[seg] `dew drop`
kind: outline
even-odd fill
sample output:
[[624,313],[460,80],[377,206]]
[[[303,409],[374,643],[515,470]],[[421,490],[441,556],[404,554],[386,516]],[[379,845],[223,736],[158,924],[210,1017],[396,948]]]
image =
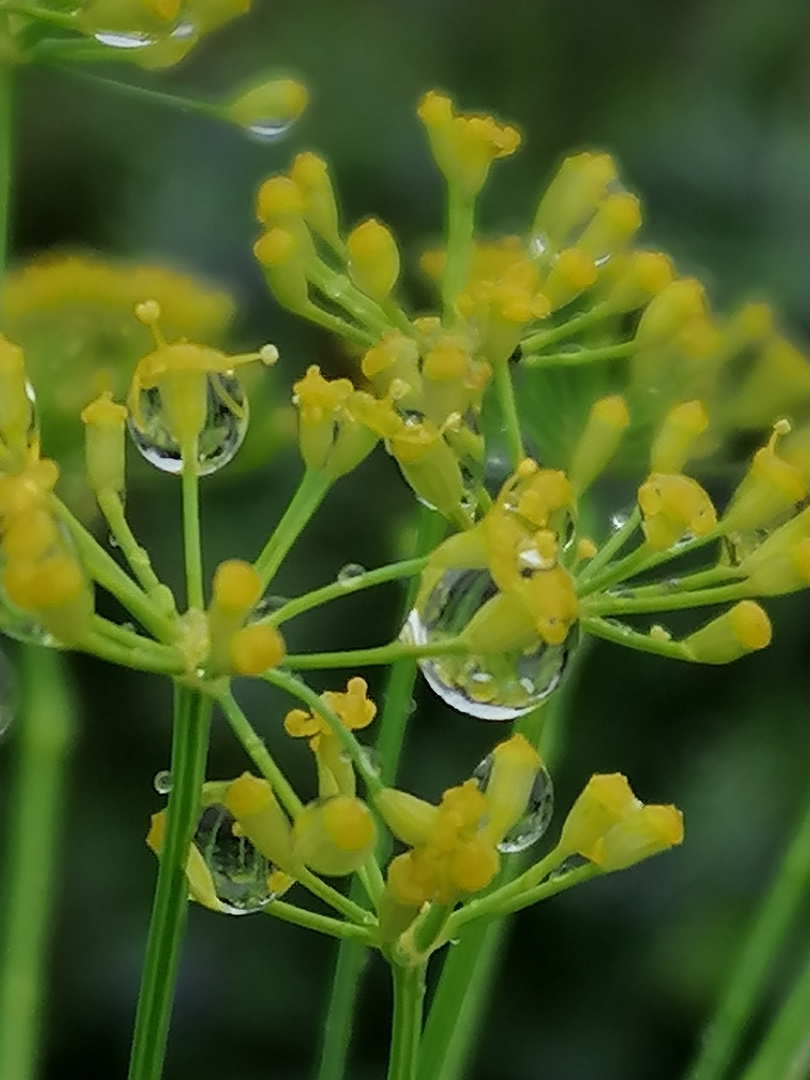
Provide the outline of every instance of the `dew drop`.
[[[456,710],[479,719],[495,721],[509,721],[528,712],[548,697],[559,686],[571,651],[577,641],[577,630],[573,627],[564,643],[552,646],[539,640],[531,650],[487,654],[453,653],[419,660],[419,666],[427,682],[439,697]],[[402,633],[402,639],[418,645],[436,644],[455,638],[480,608],[499,591],[486,570],[451,570],[440,579],[419,609],[412,609]]]
[[153,784],[155,791],[160,795],[168,795],[172,788],[172,777],[169,770],[161,770],[154,776]]
[[[198,439],[197,463],[199,475],[203,476],[216,472],[230,462],[240,447],[246,433],[248,420],[248,402],[241,380],[231,372],[207,376],[207,410],[205,423]],[[143,426],[143,431],[136,425],[131,415],[127,422],[131,436],[138,450],[147,461],[162,471],[177,475],[182,471],[181,452],[167,425],[158,387],[141,390],[139,402]]]
[[205,808],[200,816],[194,837],[194,843],[201,853],[211,873],[217,897],[230,914],[241,915],[259,911],[276,897],[268,885],[268,878],[275,868],[253,845],[244,835],[240,835],[235,820],[223,805],[216,804]]
[[283,119],[269,117],[255,120],[244,128],[256,141],[269,143],[275,141],[284,135],[292,126],[294,119]]
[[155,38],[143,32],[131,31],[101,30],[94,33],[95,40],[106,46],[119,49],[139,49],[155,44]]
[[272,614],[283,607],[289,602],[289,598],[283,596],[272,594],[268,594],[260,599],[253,609],[252,621],[258,621]]
[[16,680],[12,666],[4,654],[0,651],[0,739],[6,734],[14,721],[16,713]]
[[111,532],[108,536],[108,543],[111,548],[118,548],[119,544],[117,538]]
[[548,876],[548,880],[555,880],[565,876],[569,873],[590,863],[588,859],[578,854],[572,854],[562,861]]
[[193,23],[186,21],[182,21],[175,26],[170,35],[171,39],[186,41],[194,37],[197,32],[196,28]]
[[[523,851],[539,840],[545,833],[552,818],[554,803],[552,779],[545,766],[541,766],[531,790],[524,816],[509,831],[497,845],[499,851],[506,853],[515,853]],[[492,770],[493,761],[491,753],[480,762],[473,772],[473,777],[477,782],[481,791],[486,792]]]
[[338,573],[336,579],[338,584],[345,585],[352,584],[350,583],[367,572],[362,565],[355,563],[349,563],[342,567]]
[[361,745],[362,753],[368,767],[375,775],[380,775],[382,768],[382,761],[379,753],[375,747],[366,745]]
[[618,531],[626,526],[632,513],[632,509],[625,509],[613,513],[610,518],[610,526],[613,531]]

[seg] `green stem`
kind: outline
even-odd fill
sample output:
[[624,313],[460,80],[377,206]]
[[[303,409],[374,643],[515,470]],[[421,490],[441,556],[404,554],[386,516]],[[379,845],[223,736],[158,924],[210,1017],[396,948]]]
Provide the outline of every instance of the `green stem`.
[[422,1012],[425,990],[425,964],[409,966],[391,963],[394,996],[392,1032],[387,1080],[416,1080],[418,1056],[422,1027]]
[[387,664],[402,658],[426,658],[449,654],[467,652],[466,646],[457,639],[449,639],[446,641],[423,645],[414,645],[407,642],[396,641],[383,646],[327,653],[293,654],[286,656],[283,662],[284,666],[298,670],[371,666]]
[[612,596],[606,593],[582,602],[582,616],[606,616],[651,613],[717,605],[741,599],[748,595],[750,591],[744,581],[696,591],[656,596],[634,596],[630,597]]
[[313,894],[332,907],[346,918],[360,926],[368,928],[376,926],[376,918],[372,913],[322,880],[310,871],[304,868],[296,868],[296,880]]
[[459,294],[463,289],[469,275],[474,229],[475,198],[464,194],[457,185],[450,183],[448,187],[448,216],[446,260],[441,286],[444,325],[452,326],[457,320],[455,304]]
[[807,1023],[810,1012],[810,960],[805,956],[805,965],[749,1068],[742,1075],[741,1080],[806,1080],[810,1066],[810,1028]]
[[[115,490],[97,491],[97,502],[124,557],[142,588],[158,607],[168,608],[167,600],[171,595],[167,587],[160,582],[152,567],[148,553],[137,541],[127,521],[121,499]],[[166,610],[166,614],[171,615],[172,610]]]
[[568,352],[532,354],[522,356],[522,363],[526,366],[534,369],[552,367],[576,367],[596,362],[624,358],[633,353],[637,347],[633,341],[594,349],[584,347]]
[[235,700],[229,689],[215,696],[217,701],[236,736],[262,775],[270,784],[285,810],[294,819],[303,807],[301,801],[277,764],[270,754],[264,742],[259,736]]
[[308,470],[304,474],[298,488],[273,533],[255,562],[255,567],[265,588],[276,573],[284,558],[329,491],[333,481],[324,470]]
[[546,899],[594,877],[600,875],[599,867],[589,864],[552,879],[514,893],[506,891],[512,887],[508,886],[503,890],[498,890],[477,901],[472,901],[457,912],[448,922],[446,932],[449,938],[454,937],[458,930],[469,922],[483,918],[488,919],[501,918]]
[[8,860],[4,869],[4,916],[0,932],[0,1075],[8,1080],[34,1080],[40,1031],[44,965],[52,900],[52,887],[57,841],[63,820],[63,791],[74,720],[62,658],[55,651],[27,645],[22,648],[20,669],[22,694],[17,770],[10,802]]
[[[153,648],[141,648],[115,641],[101,631],[91,629],[76,646],[79,651],[83,651],[120,666],[129,667],[154,673],[177,676],[184,673],[185,665],[182,656],[173,649],[166,647],[158,647],[163,649],[162,655]],[[153,645],[148,639],[144,639],[147,645]]]
[[586,617],[581,620],[581,628],[584,633],[630,648],[660,656],[686,661],[693,660],[681,642],[673,640],[661,640],[633,630],[624,624],[610,622],[600,618]]
[[365,589],[400,578],[418,575],[426,565],[426,558],[422,557],[391,564],[350,578],[344,581],[338,581],[290,600],[263,620],[274,625],[280,625],[292,618],[321,605]]
[[91,576],[107,591],[112,595],[148,630],[162,641],[173,642],[175,638],[175,621],[157,610],[154,604],[139,587],[118,565],[60,499],[52,495],[51,505],[56,515],[65,525],[71,534],[82,560]]
[[187,608],[204,610],[203,579],[199,508],[199,477],[196,463],[197,453],[197,440],[195,439],[188,452],[183,451],[183,465],[181,473],[182,494],[183,542],[186,578],[187,600]]
[[187,915],[188,887],[185,871],[188,852],[198,817],[208,744],[211,699],[177,683],[175,687],[175,699],[170,770],[172,782],[148,938],[127,1080],[159,1080],[162,1070],[178,966],[181,941]]
[[641,522],[641,515],[639,510],[636,506],[621,526],[615,530],[603,546],[599,549],[594,557],[577,577],[578,585],[591,581],[613,558],[630,539],[638,528]]
[[373,345],[375,341],[375,337],[367,331],[350,323],[338,316],[321,308],[313,302],[309,302],[305,310],[300,313],[304,317],[339,337],[343,337],[365,349]]
[[[318,1080],[344,1080],[354,1023],[354,1013],[367,956],[366,950],[353,942],[345,941],[339,948],[324,1028]],[[412,695],[418,668],[414,657],[405,657],[393,663],[389,672],[375,745],[380,766],[380,780],[385,787],[394,783],[411,708]],[[422,568],[428,555],[445,535],[446,524],[438,514],[422,508],[419,518],[419,529],[416,546],[417,558],[394,566],[413,566],[416,574]],[[418,578],[412,577],[402,609],[402,622],[411,609],[419,584]],[[377,855],[381,864],[386,860],[391,840],[381,834]],[[382,573],[378,569],[363,576],[366,580]],[[346,585],[359,587],[359,577],[350,580]]]
[[721,535],[719,527],[706,534],[684,541],[662,551],[652,551],[645,543],[595,577],[590,574],[580,576],[580,582],[587,581],[587,588],[579,590],[582,595],[601,590],[621,581],[656,568],[661,565],[675,560],[718,540]]
[[612,313],[608,306],[603,303],[594,306],[587,311],[573,317],[557,326],[547,330],[542,330],[530,335],[521,342],[521,350],[524,354],[528,352],[537,352],[552,344],[570,337],[582,330],[590,327]]
[[515,468],[525,456],[523,445],[518,411],[511,374],[508,362],[502,362],[493,364],[493,375],[495,388],[506,438],[506,443],[512,464]]
[[327,298],[340,306],[359,323],[369,329],[374,337],[379,337],[392,329],[390,322],[385,314],[374,301],[355,286],[347,276],[334,270],[327,263],[316,256],[307,260],[307,277],[318,290]]
[[328,916],[306,910],[282,901],[271,901],[262,911],[291,924],[342,939],[356,947],[369,946],[373,944],[373,933],[370,929],[353,923],[340,921]]
[[[113,79],[97,75],[80,67],[74,67],[59,63],[54,65],[63,73],[97,85],[105,90],[142,101],[182,111],[195,113],[219,120],[231,122],[220,105],[210,103]],[[106,50],[109,57],[112,50]]]
[[810,798],[803,809],[801,818],[769,892],[764,899],[731,971],[716,1013],[702,1039],[697,1057],[687,1075],[687,1080],[719,1080],[727,1071],[746,1025],[764,989],[766,979],[810,889]]
[[740,581],[742,576],[737,568],[719,565],[712,568],[686,575],[682,577],[665,582],[636,587],[632,591],[632,596],[637,598],[670,595],[681,592],[695,591],[708,587],[712,587],[735,580]]

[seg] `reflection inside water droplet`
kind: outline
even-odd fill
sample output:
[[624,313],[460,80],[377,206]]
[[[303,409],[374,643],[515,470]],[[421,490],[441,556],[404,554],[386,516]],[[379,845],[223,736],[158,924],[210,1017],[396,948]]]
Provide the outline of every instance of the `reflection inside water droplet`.
[[217,897],[230,914],[241,915],[259,911],[274,899],[275,895],[268,886],[268,878],[275,868],[253,845],[244,835],[238,835],[239,829],[234,819],[223,805],[216,804],[203,809],[194,837],[194,843],[201,853],[211,873]]
[[[245,436],[248,422],[248,402],[241,380],[232,373],[208,375],[207,379],[207,411],[204,426],[198,438],[197,461],[199,476],[208,475],[224,467],[236,454]],[[159,388],[153,387],[141,391],[139,400],[143,429],[137,426],[131,415],[127,421],[130,434],[136,446],[144,458],[160,470],[172,474],[178,474],[183,470],[180,448],[169,430],[161,403]]]
[[[562,645],[549,645],[538,639],[530,649],[483,655],[464,653],[451,653],[418,661],[421,671],[430,686],[447,704],[461,712],[481,719],[497,721],[511,720],[533,709],[559,686],[570,653],[577,640],[577,630],[573,627]],[[418,610],[411,610],[402,637],[418,645],[441,643],[457,637],[475,615],[498,591],[487,570],[451,570],[441,578]]]
[[295,120],[289,119],[284,120],[277,118],[262,118],[246,126],[246,131],[259,142],[272,142],[284,135],[291,127]]
[[94,33],[95,40],[104,45],[119,49],[134,49],[143,48],[154,44],[156,39],[143,32],[131,31],[101,30]]
[[169,794],[172,788],[172,777],[169,770],[160,770],[155,776],[153,782],[154,790],[160,795],[165,795]]
[[338,573],[336,579],[338,584],[349,584],[355,579],[366,573],[365,569],[362,565],[355,563],[349,563],[342,567]]
[[[541,766],[532,788],[524,815],[503,838],[497,846],[502,853],[516,853],[524,850],[534,844],[545,834],[552,817],[554,804],[553,783],[545,766]],[[479,763],[472,775],[482,791],[486,792],[492,770],[493,759],[490,754]]]

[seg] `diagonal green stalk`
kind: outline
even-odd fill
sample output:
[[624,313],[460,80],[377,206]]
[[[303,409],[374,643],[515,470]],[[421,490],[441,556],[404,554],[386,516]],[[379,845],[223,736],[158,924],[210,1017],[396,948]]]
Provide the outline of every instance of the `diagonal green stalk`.
[[507,446],[512,466],[516,467],[525,456],[515,393],[509,363],[505,361],[493,364],[493,378],[506,439]]
[[265,588],[275,574],[284,558],[329,491],[332,481],[325,471],[308,469],[304,474],[298,488],[273,533],[255,562],[255,567],[261,578]]
[[699,1052],[687,1075],[687,1080],[721,1080],[728,1070],[747,1023],[764,991],[767,978],[810,888],[810,798],[808,798],[794,835],[787,849],[775,879],[750,928],[747,939],[737,957],[717,1009],[701,1041]]
[[8,860],[3,872],[4,909],[0,933],[0,1074],[6,1080],[34,1080],[43,993],[43,974],[50,917],[56,847],[63,815],[63,793],[74,720],[62,657],[56,651],[25,645],[20,652],[21,700],[17,769],[10,804]]
[[179,961],[180,946],[187,916],[188,890],[185,868],[188,852],[198,817],[208,744],[211,699],[183,685],[176,683],[170,768],[172,782],[148,936],[127,1080],[160,1080],[162,1070]]
[[806,955],[801,973],[748,1069],[741,1075],[741,1080],[806,1080],[810,1067],[810,1026],[807,1021],[810,1014],[810,958]]
[[[344,941],[340,944],[325,1023],[318,1080],[344,1080],[351,1040],[354,1015],[368,953],[362,945],[355,942]],[[387,786],[394,784],[403,745],[417,672],[416,658],[408,656],[395,661],[391,666],[385,691],[375,747],[380,765],[380,781]],[[423,508],[420,513],[415,558],[410,562],[423,565],[426,557],[442,539],[447,527],[440,515]],[[401,621],[405,620],[413,604],[420,580],[415,576],[410,581],[403,606]],[[386,860],[388,844],[386,838],[381,838],[378,853],[380,864]],[[360,884],[353,881],[351,895],[353,899],[359,899]],[[380,571],[372,571],[366,577]]]

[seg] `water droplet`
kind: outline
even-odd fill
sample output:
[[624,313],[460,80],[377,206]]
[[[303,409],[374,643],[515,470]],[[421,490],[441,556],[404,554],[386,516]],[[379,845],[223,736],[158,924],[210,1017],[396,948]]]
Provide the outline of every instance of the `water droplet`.
[[274,899],[275,895],[268,886],[268,878],[275,868],[252,844],[244,835],[239,835],[235,820],[223,805],[216,804],[206,808],[201,814],[194,837],[194,843],[200,851],[212,875],[216,895],[229,914],[240,915],[259,911]]
[[0,651],[0,739],[6,734],[14,720],[16,713],[16,681],[14,671],[10,663],[4,654]]
[[[502,853],[516,853],[524,850],[534,844],[544,835],[552,818],[554,803],[552,779],[545,766],[541,766],[531,790],[525,813],[521,819],[503,838],[497,846]],[[486,792],[492,770],[493,760],[491,753],[480,762],[473,772],[473,777],[482,791]]]
[[270,615],[286,605],[290,600],[286,597],[274,594],[270,594],[261,598],[255,606],[253,610],[252,621],[258,621]]
[[[246,433],[248,420],[248,401],[241,381],[232,372],[207,376],[207,412],[204,426],[199,436],[197,460],[199,475],[204,476],[217,471],[229,463],[240,447]],[[182,467],[180,448],[167,427],[158,387],[141,390],[139,402],[144,431],[137,427],[132,417],[128,419],[129,431],[136,446],[144,458],[160,470],[172,474],[180,474]]]
[[408,718],[412,716],[416,713],[417,709],[417,704],[416,700],[412,698],[409,703],[407,711]]
[[611,529],[617,531],[625,527],[633,511],[632,507],[629,509],[624,509],[616,512],[611,515],[610,520]]
[[[515,650],[505,653],[482,655],[455,653],[419,660],[419,666],[428,684],[447,704],[461,712],[477,718],[495,721],[511,720],[533,709],[559,686],[569,655],[577,640],[577,630],[573,627],[563,644],[552,646],[538,640],[535,646],[527,651]],[[422,605],[421,610],[412,609],[402,635],[403,639],[419,645],[439,643],[456,637],[480,608],[497,593],[497,589],[488,572],[480,570],[451,570],[442,577]]]
[[348,585],[355,579],[366,573],[365,569],[362,565],[355,563],[349,563],[342,567],[338,573],[336,579],[338,584],[344,585]]
[[114,534],[110,533],[108,536],[108,543],[110,547],[115,548],[119,548],[119,543]]
[[571,872],[588,864],[590,860],[578,854],[573,854],[564,859],[548,876],[548,880],[555,880],[564,876]]
[[160,795],[168,795],[172,788],[172,777],[169,770],[160,770],[155,776],[153,782],[154,790]]
[[185,41],[194,37],[197,32],[196,28],[193,23],[186,21],[182,21],[175,26],[170,35],[172,39]]
[[154,44],[156,39],[146,33],[134,31],[101,30],[94,33],[95,40],[104,45],[119,49],[134,49],[143,48]]
[[382,765],[381,757],[375,747],[361,744],[362,753],[368,767],[372,772],[378,775],[381,773]]
[[244,129],[259,142],[272,142],[278,139],[286,133],[294,123],[294,119],[264,118],[253,122]]

